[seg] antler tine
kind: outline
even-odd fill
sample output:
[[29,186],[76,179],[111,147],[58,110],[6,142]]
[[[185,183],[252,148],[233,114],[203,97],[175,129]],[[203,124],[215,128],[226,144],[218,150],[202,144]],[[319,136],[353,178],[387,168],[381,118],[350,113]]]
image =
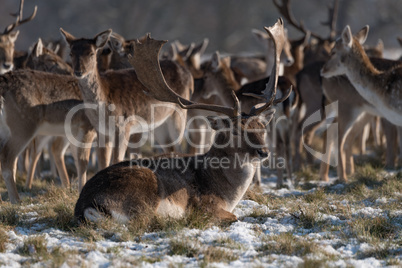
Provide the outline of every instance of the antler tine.
[[200,109],[207,110],[224,114],[230,117],[234,117],[239,116],[239,101],[235,97],[235,107],[229,107],[205,104],[193,102],[182,97],[172,90],[168,84],[167,84],[160,67],[159,56],[161,48],[167,41],[152,39],[149,34],[142,44],[138,40],[132,43],[131,54],[129,57],[129,61],[136,71],[137,77],[141,83],[145,86],[147,94],[160,101],[171,102],[179,105],[185,109]]
[[339,0],[334,0],[334,4],[333,7],[328,7],[328,21],[324,22],[321,22],[322,25],[327,26],[330,28],[330,34],[328,39],[331,41],[333,41],[337,35],[336,28],[338,13],[339,4]]
[[303,23],[298,23],[295,18],[290,8],[290,0],[282,0],[282,5],[275,0],[273,0],[274,5],[275,5],[282,16],[293,26],[300,31],[306,34],[307,31],[306,30],[304,27]]
[[[291,10],[290,5],[291,0],[282,0],[283,5],[281,5],[276,1],[278,0],[273,0],[274,5],[275,5],[280,13],[280,14],[284,16],[288,22],[290,24],[298,30],[305,34],[307,34],[309,31],[306,29],[303,21],[300,21],[300,23],[297,22]],[[311,36],[322,41],[325,40],[320,36],[310,31]]]
[[243,95],[251,96],[265,100],[265,104],[260,107],[260,104],[253,107],[250,112],[250,115],[257,115],[261,113],[269,108],[274,104],[281,102],[287,98],[290,92],[283,98],[275,100],[279,69],[280,55],[282,51],[284,44],[285,40],[285,36],[283,24],[283,20],[280,18],[274,26],[270,27],[264,27],[270,37],[273,41],[275,50],[275,60],[274,65],[271,72],[270,78],[264,90],[262,95],[253,94],[249,93]]
[[12,14],[13,16],[17,16],[16,22],[7,26],[4,31],[3,34],[8,34],[18,26],[30,21],[34,19],[36,15],[37,11],[37,6],[34,7],[34,10],[32,14],[27,18],[22,20],[23,14],[23,10],[24,0],[21,0],[20,3],[19,12],[16,14]]

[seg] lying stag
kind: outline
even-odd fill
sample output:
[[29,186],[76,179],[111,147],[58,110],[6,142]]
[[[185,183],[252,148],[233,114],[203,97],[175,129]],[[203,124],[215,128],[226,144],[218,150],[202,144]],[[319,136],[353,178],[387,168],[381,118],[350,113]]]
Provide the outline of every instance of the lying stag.
[[[159,157],[122,162],[104,169],[95,175],[84,187],[77,202],[75,209],[75,215],[78,220],[82,221],[86,220],[97,221],[108,215],[119,221],[127,221],[132,218],[144,215],[144,211],[149,209],[159,216],[178,218],[183,217],[190,208],[198,207],[222,220],[236,221],[236,216],[231,212],[243,196],[250,184],[256,170],[256,163],[268,157],[265,141],[265,126],[272,118],[274,110],[270,109],[273,104],[281,102],[284,98],[275,101],[279,57],[284,41],[283,23],[281,19],[273,26],[267,29],[275,43],[275,62],[271,76],[263,95],[253,95],[264,100],[264,104],[254,105],[249,114],[239,113],[239,102],[233,93],[235,104],[234,108],[229,107],[196,103],[183,98],[176,94],[167,84],[161,71],[158,58],[161,47],[167,41],[159,41],[149,38],[142,44],[137,41],[134,45],[134,56],[130,60],[137,73],[138,79],[143,83],[149,94],[160,100],[177,103],[184,109],[200,109],[223,113],[227,117],[208,117],[211,127],[217,131],[213,147],[204,155],[184,157]],[[242,159],[241,164],[237,159]]]

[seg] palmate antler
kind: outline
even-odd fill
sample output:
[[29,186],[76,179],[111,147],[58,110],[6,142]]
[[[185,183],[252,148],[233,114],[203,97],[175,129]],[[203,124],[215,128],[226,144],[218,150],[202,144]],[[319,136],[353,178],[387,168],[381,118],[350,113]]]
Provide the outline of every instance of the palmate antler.
[[280,56],[286,39],[283,25],[283,21],[280,17],[273,27],[264,27],[270,37],[273,41],[275,54],[274,56],[275,60],[274,65],[271,72],[270,78],[264,90],[262,95],[252,94],[254,93],[247,93],[243,95],[255,97],[264,100],[266,104],[261,105],[257,105],[252,108],[249,115],[257,115],[263,112],[272,106],[281,102],[282,102],[288,98],[291,92],[292,88],[290,87],[287,93],[280,99],[275,100],[278,79]]
[[[239,101],[232,90],[232,96],[235,103],[234,107],[230,107],[198,103],[186,99],[180,96],[170,88],[165,79],[161,70],[159,60],[159,54],[162,46],[168,41],[152,39],[149,34],[147,38],[142,44],[138,40],[132,43],[132,50],[129,56],[129,61],[136,71],[137,77],[146,89],[146,93],[158,100],[178,104],[184,109],[202,109],[224,114],[230,117],[236,117],[240,116],[239,109]],[[265,90],[263,91],[263,95],[249,95],[264,100],[262,107],[253,107],[250,112],[249,116],[257,115],[268,109],[272,104],[281,102],[287,98],[290,92],[286,96],[279,100],[275,100],[278,77],[280,55],[284,44],[285,38],[282,19],[279,19],[277,23],[272,27],[265,28],[270,35],[275,44],[275,63],[271,73],[270,79]]]
[[133,48],[134,52],[133,55],[129,56],[129,61],[136,71],[137,77],[142,84],[146,87],[147,91],[146,93],[158,100],[168,102],[179,104],[183,109],[202,109],[216,112],[224,114],[230,117],[234,117],[239,116],[239,102],[234,93],[233,95],[235,102],[235,107],[229,107],[214,105],[207,105],[190,101],[182,97],[172,90],[166,82],[160,67],[159,58],[159,54],[162,46],[168,41],[152,39],[149,34],[147,38],[142,44],[139,41],[133,42]]
[[32,14],[28,18],[24,19],[22,19],[23,15],[23,10],[24,0],[21,0],[20,3],[19,12],[15,14],[10,14],[13,16],[17,17],[16,20],[16,22],[7,26],[4,31],[3,34],[7,34],[14,30],[17,26],[21,25],[34,19],[36,15],[37,11],[37,6],[34,7],[34,10]]

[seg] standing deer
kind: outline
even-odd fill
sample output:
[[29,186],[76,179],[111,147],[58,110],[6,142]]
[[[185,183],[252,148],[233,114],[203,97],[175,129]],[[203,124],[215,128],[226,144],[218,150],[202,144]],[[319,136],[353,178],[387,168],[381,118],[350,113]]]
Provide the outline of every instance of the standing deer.
[[[20,201],[15,182],[17,157],[26,147],[35,136],[42,135],[66,136],[65,127],[69,129],[77,142],[74,149],[80,190],[86,180],[86,171],[88,163],[89,151],[96,134],[84,112],[80,110],[73,116],[70,123],[65,121],[69,111],[82,102],[77,80],[73,76],[51,74],[44,72],[29,70],[20,70],[0,75],[0,93],[2,97],[0,120],[0,141],[1,145],[0,156],[3,177],[5,181],[10,200],[13,204]],[[69,187],[68,178],[61,178],[63,187]]]
[[[238,218],[231,212],[241,199],[251,183],[255,170],[255,162],[248,160],[243,161],[240,165],[236,165],[236,156],[241,157],[250,156],[257,161],[265,159],[268,155],[265,145],[265,124],[271,120],[274,110],[269,110],[272,104],[284,100],[275,100],[278,66],[278,61],[273,68],[271,78],[262,96],[257,96],[265,100],[265,104],[253,106],[249,114],[239,114],[239,101],[235,101],[235,107],[217,106],[195,103],[183,98],[175,93],[167,84],[159,66],[158,54],[162,46],[166,41],[157,41],[149,38],[144,44],[134,43],[134,57],[130,60],[137,72],[138,78],[145,86],[151,94],[160,100],[177,103],[184,109],[203,109],[223,113],[225,117],[208,118],[212,127],[218,131],[213,146],[206,154],[197,156],[177,158],[155,158],[139,160],[135,162],[123,162],[112,166],[96,174],[85,186],[77,202],[75,209],[75,216],[79,221],[89,220],[96,221],[108,215],[119,221],[126,221],[132,218],[140,217],[150,211],[155,214],[165,217],[181,218],[192,208],[197,207],[209,212],[216,217],[222,220],[234,221]],[[281,52],[284,38],[282,20],[279,20],[269,31],[276,43],[276,56]],[[224,167],[212,166],[210,160],[216,161],[227,160],[228,165]],[[157,160],[165,161],[170,164],[170,168],[155,164]],[[186,167],[181,164],[175,166],[174,163],[186,163]],[[233,140],[232,144],[228,146],[222,146]],[[259,118],[268,110],[264,118]]]
[[364,27],[362,33],[354,37],[351,32],[350,27],[346,26],[342,32],[341,37],[336,43],[332,51],[331,57],[321,70],[321,75],[327,78],[340,75],[346,75],[359,94],[372,105],[388,120],[395,125],[402,126],[402,68],[399,67],[384,71],[380,71],[374,67],[361,45],[367,37],[369,26]]
[[[91,105],[96,105],[99,109],[86,109],[86,113],[90,121],[98,132],[98,138],[106,142],[106,146],[113,144],[113,164],[123,160],[127,149],[130,134],[147,132],[161,125],[177,110],[153,98],[147,94],[148,90],[138,79],[134,68],[100,73],[97,68],[97,59],[96,52],[106,44],[112,32],[108,30],[97,35],[91,39],[78,39],[64,30],[60,29],[62,35],[70,47],[74,73],[78,80],[84,103]],[[187,98],[191,96],[193,89],[193,79],[188,70],[171,61],[161,61],[162,70],[168,82],[180,96]],[[186,114],[183,111],[181,124],[176,125],[181,136],[184,131]],[[109,164],[110,159],[105,159],[102,166]]]
[[4,32],[0,34],[0,75],[8,72],[14,69],[14,55],[15,51],[14,50],[15,42],[19,34],[19,31],[12,31],[17,27],[21,25],[34,19],[36,15],[37,9],[36,5],[33,12],[27,19],[23,19],[23,10],[24,0],[21,0],[20,3],[19,12],[15,15],[17,18],[15,23],[9,25],[5,28]]

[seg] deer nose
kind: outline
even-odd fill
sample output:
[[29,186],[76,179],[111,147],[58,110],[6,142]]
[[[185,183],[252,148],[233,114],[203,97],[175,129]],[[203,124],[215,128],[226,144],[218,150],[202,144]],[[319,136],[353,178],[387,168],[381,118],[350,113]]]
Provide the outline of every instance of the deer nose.
[[74,75],[79,78],[82,77],[82,72],[80,71],[74,71]]
[[8,70],[12,68],[12,64],[10,63],[3,63],[4,70],[5,69],[7,69]]
[[269,155],[270,154],[266,151],[264,151],[260,149],[257,150],[258,155],[262,158],[267,158]]
[[287,66],[289,66],[293,64],[294,62],[294,60],[292,59],[286,59],[285,63],[286,63]]

